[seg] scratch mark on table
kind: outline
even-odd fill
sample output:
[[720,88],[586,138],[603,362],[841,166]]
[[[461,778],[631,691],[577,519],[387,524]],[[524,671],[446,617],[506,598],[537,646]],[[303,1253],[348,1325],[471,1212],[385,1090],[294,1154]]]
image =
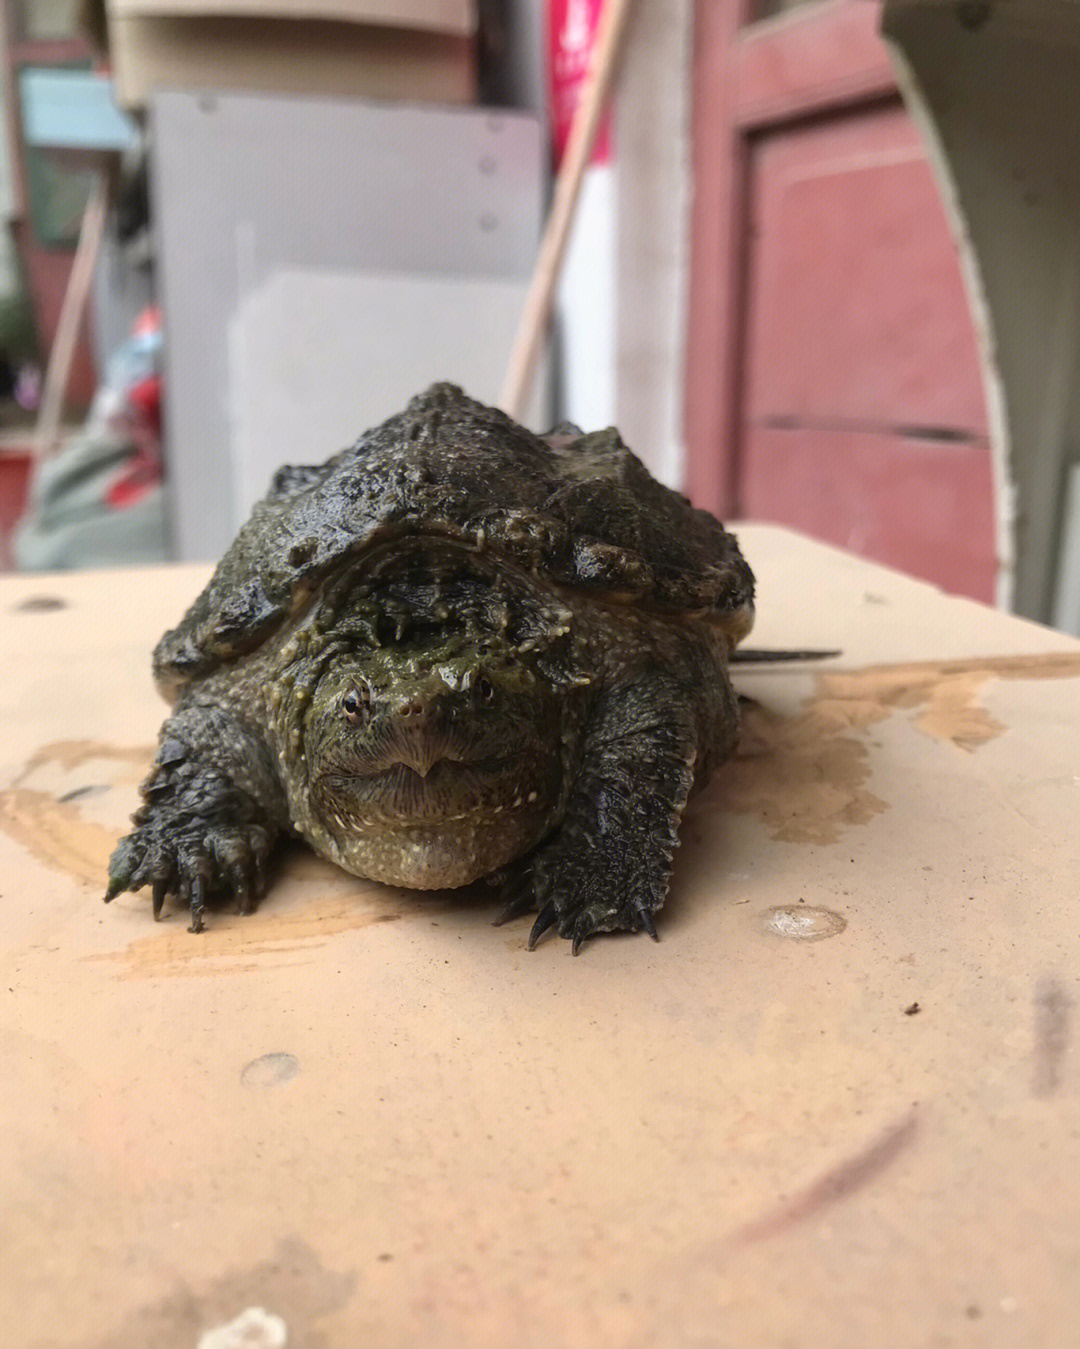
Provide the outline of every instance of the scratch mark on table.
[[742,1244],[770,1238],[813,1216],[821,1210],[839,1202],[876,1181],[916,1139],[919,1126],[918,1110],[915,1106],[862,1150],[835,1164],[793,1197],[738,1229],[731,1240]]
[[1037,982],[1033,996],[1034,1028],[1031,1080],[1031,1094],[1042,1099],[1053,1095],[1060,1085],[1061,1067],[1070,1036],[1072,1003],[1062,983],[1057,979],[1047,976]]

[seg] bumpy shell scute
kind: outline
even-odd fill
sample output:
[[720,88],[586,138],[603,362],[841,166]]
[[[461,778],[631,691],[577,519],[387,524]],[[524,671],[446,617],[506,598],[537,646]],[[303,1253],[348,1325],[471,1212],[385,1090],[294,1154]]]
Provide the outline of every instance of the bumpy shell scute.
[[179,626],[164,636],[155,653],[155,672],[164,692],[174,696],[186,683],[255,648],[319,586],[381,543],[418,534],[442,534],[506,556],[509,561],[560,585],[647,603],[668,611],[709,610],[736,623],[750,608],[754,582],[733,538],[713,517],[654,480],[613,429],[584,435],[565,423],[546,437],[536,436],[497,410],[472,401],[452,385],[435,385],[398,414],[322,465],[283,467]]

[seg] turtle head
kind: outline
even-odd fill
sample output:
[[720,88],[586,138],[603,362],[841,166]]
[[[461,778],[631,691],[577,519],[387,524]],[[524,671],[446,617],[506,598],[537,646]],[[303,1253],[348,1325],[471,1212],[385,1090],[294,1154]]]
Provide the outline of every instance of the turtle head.
[[350,650],[323,673],[304,719],[304,748],[309,786],[308,808],[341,864],[360,875],[413,888],[441,888],[464,884],[499,867],[534,845],[550,828],[563,794],[562,693],[512,649],[477,647],[465,640],[438,651],[408,645]]

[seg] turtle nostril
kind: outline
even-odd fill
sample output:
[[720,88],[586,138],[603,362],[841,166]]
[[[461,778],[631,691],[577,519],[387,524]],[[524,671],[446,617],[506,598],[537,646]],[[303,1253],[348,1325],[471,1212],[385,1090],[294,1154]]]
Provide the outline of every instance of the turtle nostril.
[[404,700],[397,709],[399,715],[406,718],[419,715],[424,712],[424,706],[421,700],[416,698]]

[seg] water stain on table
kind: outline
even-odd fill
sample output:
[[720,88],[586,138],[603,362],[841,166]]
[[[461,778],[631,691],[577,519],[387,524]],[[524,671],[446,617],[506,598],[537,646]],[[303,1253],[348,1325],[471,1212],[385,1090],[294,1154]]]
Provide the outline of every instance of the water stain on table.
[[115,789],[129,789],[146,775],[154,751],[149,747],[121,747],[84,740],[45,744],[28,760],[9,788],[0,792],[0,827],[44,864],[64,871],[86,884],[104,884],[109,858],[122,830],[112,830],[86,816],[83,806],[87,797],[100,797]]
[[[391,921],[401,917],[394,890],[350,876],[300,846],[287,848],[277,874],[299,884],[305,892],[298,907],[280,909],[266,899],[263,908],[245,917],[219,911],[211,928],[196,940],[187,932],[184,917],[173,907],[161,924],[148,923],[146,933],[119,950],[87,956],[87,960],[114,965],[118,975],[207,975],[258,968],[260,957],[301,952],[339,932]],[[133,788],[145,777],[153,756],[153,747],[118,747],[94,741],[58,741],[41,747],[26,763],[8,790],[0,791],[0,827],[41,862],[103,892],[109,859],[125,828],[119,794],[133,801]],[[149,909],[144,895],[113,901],[119,909],[128,904]],[[87,816],[91,803],[101,817],[117,816],[115,827]]]
[[[364,896],[353,893],[341,896],[318,894],[301,906],[280,910],[269,896],[253,914],[243,916],[218,912],[212,924],[196,937],[188,932],[186,917],[180,914],[155,925],[147,914],[148,932],[120,949],[86,956],[86,961],[114,967],[119,976],[198,977],[243,973],[265,968],[268,957],[279,963],[305,963],[296,957],[340,933],[396,921],[404,915],[399,910],[373,909],[363,903]],[[358,889],[367,883],[355,880]]]
[[719,808],[760,816],[775,840],[816,844],[836,842],[847,827],[866,823],[887,809],[889,804],[867,788],[871,773],[870,750],[862,733],[895,715],[906,713],[915,731],[970,754],[1008,729],[979,703],[979,691],[991,680],[1033,680],[1080,677],[1080,652],[1065,652],[876,666],[818,674],[813,691],[798,712],[785,716],[752,701],[744,711],[740,745],[733,763],[717,773]]
[[178,1274],[173,1276],[174,1290],[156,1303],[140,1307],[106,1337],[79,1341],[89,1349],[104,1349],[119,1345],[153,1345],[155,1349],[191,1349],[207,1329],[234,1318],[242,1307],[263,1306],[286,1323],[289,1345],[325,1346],[328,1342],[320,1330],[320,1320],[348,1305],[359,1283],[359,1269],[337,1270],[326,1268],[317,1252],[297,1235],[280,1238],[273,1253],[266,1259],[246,1267],[231,1268],[202,1286],[192,1285]]
[[[980,690],[992,679],[1025,680],[1080,677],[1080,655],[1076,651],[865,667],[818,674],[813,691],[800,710],[788,716],[752,703],[744,715],[743,737],[734,762],[721,769],[711,799],[717,808],[758,815],[777,841],[834,843],[848,826],[865,823],[887,809],[887,803],[868,789],[871,751],[863,735],[871,726],[905,712],[916,731],[968,753],[1008,730],[978,702]],[[111,827],[110,808],[118,791],[133,801],[133,789],[150,767],[151,747],[121,747],[85,740],[67,740],[41,746],[0,797],[0,827],[42,862],[90,885],[104,887],[109,858],[126,825],[120,818]],[[292,879],[313,879],[325,895],[318,904],[304,908],[248,917],[242,926],[245,959],[268,950],[295,950],[340,931],[400,917],[400,905],[388,913],[387,898],[396,892],[348,876],[301,849],[287,863]],[[179,926],[135,942],[122,954],[127,968],[160,973],[219,969],[237,943],[239,921],[224,916],[195,944]]]
[[12,612],[38,613],[55,611],[68,607],[68,601],[59,597],[47,595],[32,595],[11,606]]

